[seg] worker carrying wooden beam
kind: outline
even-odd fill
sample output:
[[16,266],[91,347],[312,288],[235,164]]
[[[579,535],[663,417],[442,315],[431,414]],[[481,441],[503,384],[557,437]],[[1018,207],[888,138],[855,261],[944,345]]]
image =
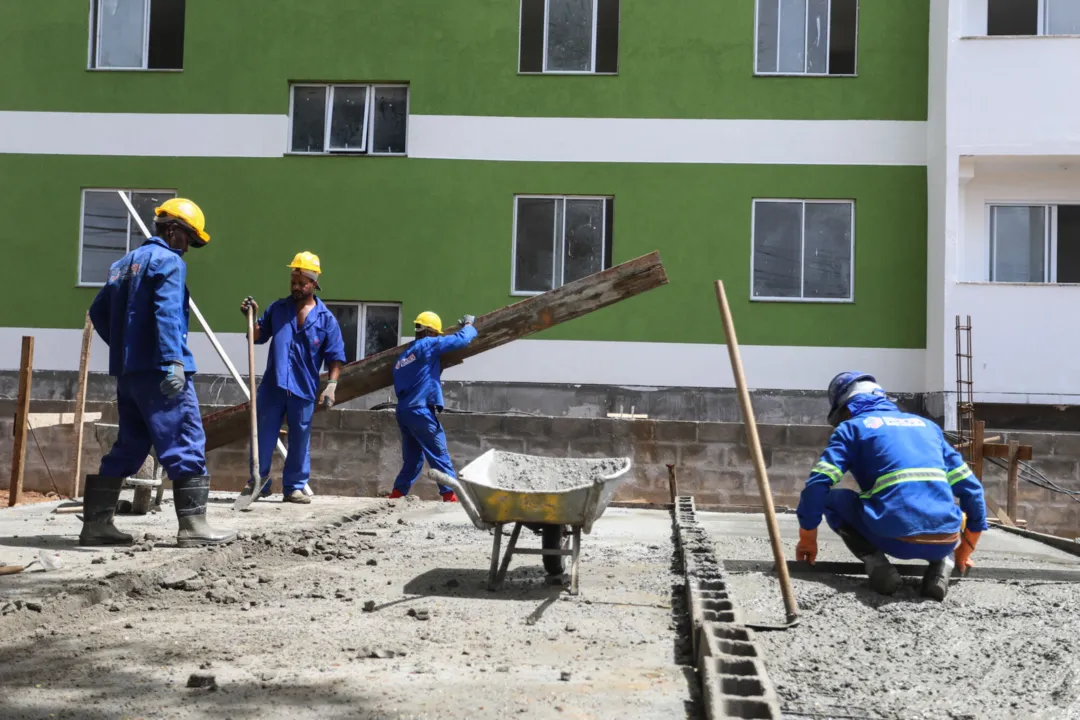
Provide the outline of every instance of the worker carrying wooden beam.
[[102,459],[98,475],[87,475],[84,497],[84,523],[80,538],[80,546],[131,545],[133,536],[119,531],[112,522],[124,479],[139,471],[153,445],[158,459],[172,483],[179,528],[177,539],[181,547],[228,542],[235,538],[235,532],[216,529],[206,523],[206,509],[210,488],[205,459],[205,437],[197,398],[191,377],[197,369],[188,345],[188,297],[184,255],[190,247],[202,248],[209,243],[203,211],[192,201],[174,197],[155,209],[155,235],[111,265],[105,284],[88,310],[95,330],[109,347],[109,374],[117,378],[118,440]]
[[[811,473],[797,508],[801,535],[796,550],[796,559],[814,563],[818,551],[816,530],[823,518],[865,566],[873,590],[891,596],[902,584],[901,576],[888,558],[928,560],[921,588],[922,595],[940,601],[945,598],[953,563],[963,571],[974,565],[970,559],[981,534],[987,527],[983,488],[958,452],[946,441],[939,426],[917,415],[904,413],[887,397],[872,375],[859,372],[843,372],[834,377],[827,390],[830,403],[829,423],[835,428],[827,446]],[[862,491],[833,488],[849,470]]]
[[[271,494],[270,468],[283,419],[288,425],[288,451],[282,474],[283,502],[308,504],[312,501],[303,491],[310,478],[310,444],[312,421],[317,401],[326,410],[335,404],[338,379],[345,360],[345,348],[338,320],[314,292],[320,290],[321,262],[317,255],[306,251],[297,254],[290,266],[290,295],[273,302],[255,325],[252,341],[257,345],[270,342],[269,359],[256,395],[258,438],[258,462],[261,484],[261,498]],[[258,306],[252,295],[241,302],[241,312],[246,315],[250,309],[257,314]],[[320,393],[320,372],[325,363],[328,368],[328,381]],[[242,495],[255,493],[254,482],[250,480]]]
[[[453,478],[457,478],[446,444],[446,437],[438,418],[444,403],[441,383],[442,355],[465,348],[479,335],[474,326],[475,317],[467,314],[459,321],[460,329],[455,333],[442,335],[442,320],[436,313],[428,311],[419,314],[414,323],[414,341],[406,346],[399,355],[393,369],[394,388],[398,398],[396,415],[401,435],[403,466],[396,479],[390,499],[405,497],[422,471],[425,459],[430,467]],[[439,484],[439,492],[444,502],[458,502],[453,488]]]

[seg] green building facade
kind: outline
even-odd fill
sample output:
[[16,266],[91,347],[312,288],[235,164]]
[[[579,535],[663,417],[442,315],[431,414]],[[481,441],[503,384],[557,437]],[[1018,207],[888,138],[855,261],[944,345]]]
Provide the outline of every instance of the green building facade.
[[[447,378],[509,383],[730,387],[712,281],[726,281],[752,387],[785,391],[821,389],[834,372],[853,366],[875,372],[892,390],[920,391],[926,338],[926,159],[928,0],[682,0],[677,3],[599,0],[52,0],[0,3],[0,214],[8,260],[0,271],[17,301],[0,305],[5,368],[18,366],[17,336],[37,328],[39,368],[74,369],[85,310],[111,261],[142,240],[115,190],[128,190],[144,218],[162,198],[175,194],[195,200],[207,214],[211,245],[188,255],[189,287],[204,315],[239,360],[243,344],[238,302],[250,293],[264,303],[288,293],[286,264],[302,249],[321,255],[324,294],[347,326],[356,358],[410,333],[411,317],[430,308],[450,323],[465,312],[479,315],[572,279],[659,249],[671,284],[466,364]],[[192,326],[197,358],[208,373],[221,368]]]

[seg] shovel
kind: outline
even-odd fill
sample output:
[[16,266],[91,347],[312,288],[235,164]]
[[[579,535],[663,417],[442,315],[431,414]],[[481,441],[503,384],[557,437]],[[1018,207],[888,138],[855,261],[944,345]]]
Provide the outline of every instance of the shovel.
[[44,550],[40,550],[37,559],[32,561],[24,566],[18,565],[4,566],[0,566],[0,576],[9,575],[20,573],[36,564],[40,564],[45,572],[56,570],[62,568],[62,560],[59,554],[52,553],[48,553]]
[[246,511],[262,491],[262,484],[260,474],[258,451],[258,434],[256,400],[256,372],[254,348],[254,308],[249,306],[247,312],[247,319],[248,331],[247,335],[249,368],[249,381],[250,399],[249,403],[250,419],[251,473],[252,492],[248,495],[241,494],[234,503],[233,509],[237,511]]

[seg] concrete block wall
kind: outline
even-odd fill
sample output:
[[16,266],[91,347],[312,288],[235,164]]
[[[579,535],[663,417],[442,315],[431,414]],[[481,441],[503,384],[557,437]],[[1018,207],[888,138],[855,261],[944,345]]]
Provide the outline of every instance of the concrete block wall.
[[[668,502],[668,463],[676,466],[680,495],[692,495],[699,504],[759,505],[755,475],[742,424],[730,423],[443,413],[442,418],[454,463],[459,469],[490,448],[541,455],[577,457],[629,456],[635,465],[616,499],[622,501]],[[316,415],[312,437],[312,483],[317,493],[370,496],[388,493],[402,462],[399,435],[393,411],[338,410]],[[758,427],[776,505],[794,508],[807,475],[827,441],[831,429],[825,426],[764,424]],[[1080,491],[1080,433],[1016,433],[1005,436],[1034,446],[1034,467],[1064,487]],[[1032,529],[1071,537],[1080,535],[1080,502],[1021,482],[1019,515],[1028,520]],[[238,491],[249,478],[247,444],[240,443],[212,452],[208,460],[215,489]],[[36,431],[56,482],[70,483],[73,433],[70,425]],[[28,445],[24,488],[44,492],[50,490],[48,475],[32,439]],[[1006,474],[987,462],[985,491],[1004,506],[1006,489]],[[84,443],[84,470],[94,472],[102,455],[90,425]],[[14,402],[0,400],[0,433],[12,438]],[[0,443],[0,488],[7,487],[10,475],[11,441]],[[437,498],[435,485],[423,475],[413,491],[423,498]],[[35,402],[33,412],[71,411],[69,403]],[[92,409],[104,412],[103,422],[115,422],[115,410],[107,404],[92,404]],[[275,457],[272,474],[277,492],[280,488],[280,459]],[[855,487],[850,477],[843,484]],[[204,413],[217,409],[206,405]]]

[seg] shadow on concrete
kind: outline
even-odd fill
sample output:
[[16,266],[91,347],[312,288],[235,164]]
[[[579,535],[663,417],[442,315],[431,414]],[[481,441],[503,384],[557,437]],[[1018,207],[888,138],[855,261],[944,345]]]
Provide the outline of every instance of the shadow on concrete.
[[[169,704],[173,711],[185,709],[194,717],[216,717],[240,719],[266,717],[268,707],[274,709],[274,717],[365,718],[387,717],[385,711],[374,711],[375,699],[338,684],[300,683],[288,676],[268,683],[254,676],[225,682],[218,664],[207,672],[216,673],[221,686],[216,690],[186,688],[187,677],[199,667],[204,652],[194,642],[191,647],[147,641],[103,642],[104,647],[92,649],[83,646],[84,641],[60,636],[29,640],[0,646],[0,716],[6,720],[49,718],[77,718],[81,720],[109,720],[122,717],[153,717]],[[168,680],[140,672],[140,668],[167,668]]]
[[548,584],[547,576],[542,568],[525,566],[508,570],[501,589],[493,591],[487,589],[488,571],[472,568],[437,568],[421,574],[409,581],[403,588],[405,593],[423,596],[505,600],[543,600],[560,596],[565,589],[561,581],[559,585]]
[[[37,535],[13,537],[0,537],[0,546],[54,550],[58,549],[67,551],[88,552],[93,552],[102,548],[83,547],[78,544],[78,533],[62,535]],[[126,545],[121,549],[127,549]]]
[[[902,577],[903,583],[896,593],[890,596],[880,594],[869,588],[869,579],[865,576],[854,576],[819,573],[817,574],[801,574],[797,577],[800,581],[817,583],[832,588],[838,592],[850,595],[868,608],[875,609],[897,603],[938,603],[934,600],[922,596],[920,591],[921,577]],[[959,577],[950,580],[950,589],[960,582]],[[765,572],[765,576],[778,581],[777,574]]]

